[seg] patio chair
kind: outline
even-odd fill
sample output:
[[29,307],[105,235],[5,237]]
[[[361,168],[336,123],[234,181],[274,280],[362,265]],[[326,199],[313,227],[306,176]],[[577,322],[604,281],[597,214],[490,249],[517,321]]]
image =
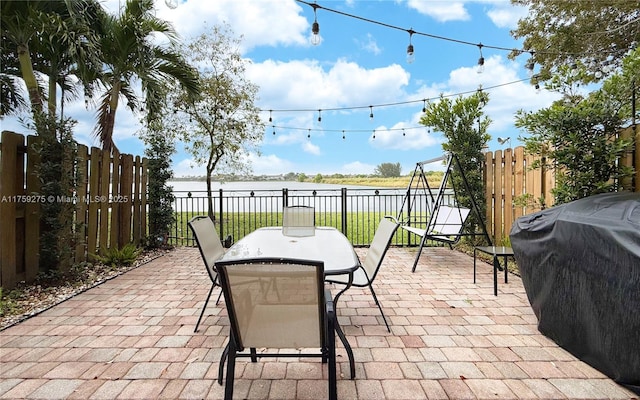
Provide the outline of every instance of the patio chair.
[[315,228],[315,212],[314,207],[302,205],[296,205],[294,206],[285,206],[283,209],[283,234],[290,236],[308,236],[313,235]]
[[[197,332],[200,323],[202,319],[212,293],[215,287],[219,286],[218,275],[214,267],[214,263],[225,253],[224,249],[213,222],[209,216],[196,216],[188,221],[188,225],[193,233],[212,285],[206,299],[201,313],[195,327],[194,332]],[[221,291],[215,304],[217,305],[222,295]]]
[[[385,255],[393,237],[398,228],[399,224],[391,219],[384,218],[380,221],[364,260],[359,268],[354,272],[351,286],[360,287],[369,287],[374,300],[379,309],[388,331],[391,332],[387,321],[372,285],[382,264]],[[348,275],[331,275],[326,277],[326,282],[340,284],[348,285],[349,279]],[[337,295],[335,301],[337,302],[339,295]]]
[[[233,395],[236,358],[249,358],[255,363],[259,357],[320,357],[323,363],[328,363],[329,399],[337,399],[337,384],[335,338],[336,315],[330,291],[324,288],[324,267],[321,261],[285,259],[246,259],[242,260],[224,260],[216,263],[230,323],[230,334],[228,343],[222,355],[219,367],[218,383],[222,385],[224,364],[226,360],[225,399],[231,399]],[[255,352],[257,348],[265,349],[259,353]],[[318,348],[315,353],[310,350]]]

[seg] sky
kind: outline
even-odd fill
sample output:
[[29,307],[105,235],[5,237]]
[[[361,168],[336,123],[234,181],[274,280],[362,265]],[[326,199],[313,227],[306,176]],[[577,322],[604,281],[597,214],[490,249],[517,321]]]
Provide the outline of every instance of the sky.
[[[453,98],[469,95],[481,87],[491,97],[484,112],[491,118],[489,151],[518,146],[524,133],[513,125],[517,110],[534,111],[548,106],[558,98],[557,94],[534,88],[529,81],[526,53],[513,60],[507,58],[509,51],[489,48],[521,49],[521,43],[509,34],[527,10],[513,5],[507,0],[318,0],[317,20],[320,28],[317,46],[312,44],[313,7],[293,0],[156,0],[156,16],[171,22],[183,41],[188,42],[214,24],[228,24],[241,42],[241,54],[248,61],[246,77],[260,88],[256,102],[266,126],[259,153],[248,156],[254,175],[270,175],[290,173],[323,174],[372,174],[381,163],[400,163],[403,174],[411,173],[417,162],[442,156],[444,136],[419,124],[425,101],[437,101],[441,95]],[[117,111],[114,140],[121,152],[143,156],[145,147],[136,135],[140,128],[140,118],[121,105]],[[91,134],[95,121],[95,110],[87,110],[81,100],[64,106],[66,114],[78,120],[74,135],[78,142],[91,146],[100,146]],[[182,144],[178,142],[172,165],[175,176],[204,175],[204,167],[195,165]],[[28,133],[13,117],[2,121],[2,129]],[[407,60],[408,30],[417,32],[411,36],[415,58],[410,64]],[[107,0],[102,3],[109,11],[118,12],[119,0]],[[484,72],[477,72],[480,49],[476,44],[483,44]],[[497,138],[510,138],[504,145]],[[166,2],[178,4],[172,9]]]

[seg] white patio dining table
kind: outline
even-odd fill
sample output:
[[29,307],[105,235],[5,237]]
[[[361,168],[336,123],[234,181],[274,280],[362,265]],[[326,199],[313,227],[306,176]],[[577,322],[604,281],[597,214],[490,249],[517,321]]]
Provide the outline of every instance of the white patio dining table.
[[[343,233],[332,227],[311,227],[309,234],[301,236],[289,236],[284,234],[282,227],[265,227],[257,229],[241,239],[231,246],[219,260],[234,260],[264,258],[281,258],[315,260],[324,262],[324,276],[348,274],[351,282],[353,274],[361,265],[358,257],[352,245]],[[337,328],[338,336],[343,344],[350,360],[351,370],[351,378],[354,379],[355,373],[352,349],[338,323]],[[341,294],[350,287],[350,283],[333,297],[336,303]]]

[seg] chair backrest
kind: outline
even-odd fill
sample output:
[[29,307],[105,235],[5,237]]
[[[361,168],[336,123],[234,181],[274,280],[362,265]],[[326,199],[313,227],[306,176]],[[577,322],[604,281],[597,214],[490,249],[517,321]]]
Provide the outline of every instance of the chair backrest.
[[438,207],[435,211],[435,221],[433,221],[432,228],[429,230],[431,234],[437,234],[445,236],[450,235],[459,235],[461,232],[465,221],[470,213],[470,209],[461,207],[443,206]]
[[250,348],[274,348],[278,349],[321,348],[325,340],[324,270],[323,263],[318,261],[287,259],[251,259],[249,260],[224,260],[216,263],[228,313],[233,336],[239,349]]
[[362,266],[370,283],[374,280],[381,265],[384,257],[388,249],[394,234],[398,228],[399,223],[387,218],[383,218],[380,222],[377,228],[369,248]]
[[195,216],[187,223],[193,233],[199,248],[202,257],[212,282],[214,282],[217,274],[214,268],[214,264],[225,252],[214,224],[209,216]]
[[312,206],[297,205],[295,206],[285,206],[283,209],[283,234],[290,236],[308,236],[313,235],[315,227],[315,211]]

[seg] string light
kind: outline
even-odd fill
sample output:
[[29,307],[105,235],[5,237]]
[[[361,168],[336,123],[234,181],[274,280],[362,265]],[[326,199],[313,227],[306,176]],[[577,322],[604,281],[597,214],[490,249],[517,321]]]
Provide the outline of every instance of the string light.
[[372,138],[375,139],[376,137],[376,131],[374,128],[373,133],[373,134]]
[[408,30],[409,36],[409,44],[407,48],[407,57],[406,59],[409,64],[413,63],[415,60],[414,47],[412,43],[412,37],[415,32],[412,28]]
[[526,67],[528,76],[531,77],[533,76],[535,66],[535,62],[533,61],[534,53],[535,52],[530,52],[531,56],[528,61],[525,67]]
[[311,134],[311,129],[308,129],[308,133],[307,138],[309,138],[310,140]]
[[344,140],[346,138],[345,133],[344,129],[343,131],[342,129],[342,139]]
[[272,131],[273,135],[276,135],[275,126],[276,125],[272,126],[273,130],[273,133]]
[[319,24],[317,21],[317,8],[321,7],[315,3],[309,5],[313,8],[314,16],[314,21],[312,25],[312,29],[311,44],[315,46],[319,45],[321,40],[319,33],[320,31]]
[[403,127],[402,132],[403,137],[407,136],[406,135],[405,130]]
[[272,110],[269,110],[269,122],[270,124],[273,120],[272,119]]
[[318,112],[318,120],[317,118],[318,124],[321,124],[322,120],[321,113],[321,109],[319,109]]
[[374,118],[373,111],[373,106],[370,105],[369,108],[370,106],[370,113],[369,117],[372,122]]
[[479,56],[478,62],[477,73],[483,73],[484,71],[484,66],[485,60],[482,53],[482,49],[483,45],[481,43],[477,45],[480,53],[480,58]]
[[427,109],[426,108],[426,101],[428,100],[424,99],[423,100],[423,104],[422,113],[426,113]]

